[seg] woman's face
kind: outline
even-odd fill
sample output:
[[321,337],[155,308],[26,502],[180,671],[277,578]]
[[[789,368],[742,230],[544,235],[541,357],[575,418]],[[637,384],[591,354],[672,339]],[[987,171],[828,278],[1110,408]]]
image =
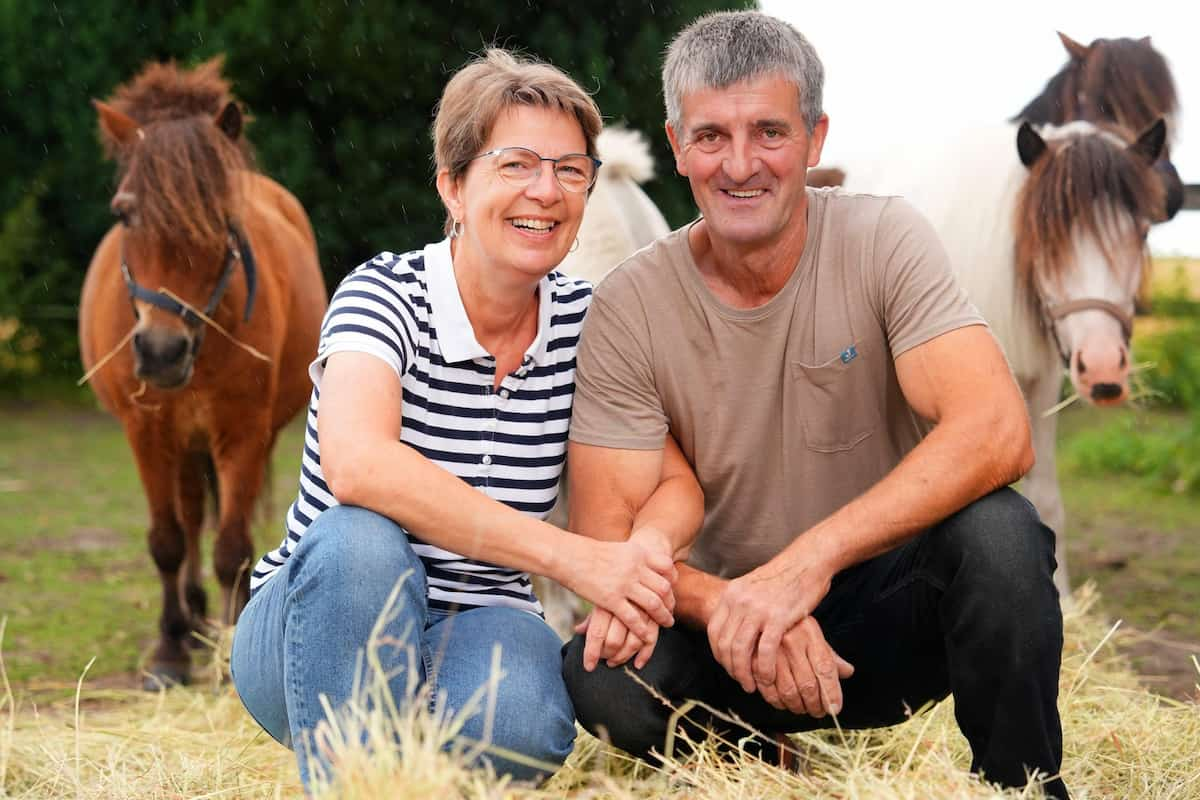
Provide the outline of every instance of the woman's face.
[[[455,263],[468,262],[488,270],[505,270],[537,280],[555,268],[573,244],[582,218],[587,197],[586,192],[568,192],[558,183],[551,162],[541,162],[541,174],[526,186],[512,185],[497,173],[497,156],[487,156],[473,161],[459,181],[452,182],[445,176],[439,176],[438,189],[453,217],[463,223],[463,234],[455,240]],[[524,147],[548,159],[586,152],[586,141],[577,119],[562,111],[517,105],[500,114],[481,153],[508,147]]]

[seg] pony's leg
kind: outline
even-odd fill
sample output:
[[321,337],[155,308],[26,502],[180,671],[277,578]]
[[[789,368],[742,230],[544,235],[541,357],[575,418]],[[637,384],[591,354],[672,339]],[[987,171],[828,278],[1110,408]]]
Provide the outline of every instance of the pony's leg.
[[1035,464],[1025,477],[1023,488],[1026,495],[1036,508],[1043,522],[1055,532],[1057,567],[1054,578],[1063,605],[1067,606],[1072,601],[1066,559],[1065,534],[1065,513],[1057,477],[1056,458],[1057,415],[1043,416],[1046,410],[1053,407],[1060,397],[1061,375],[1056,365],[1052,370],[1025,388],[1032,429]]
[[174,500],[178,460],[162,431],[142,429],[129,431],[129,437],[148,502],[151,522],[148,534],[148,546],[159,573],[162,590],[162,611],[159,621],[159,637],[147,669],[149,675],[143,683],[145,690],[156,690],[164,685],[189,683],[190,658],[183,644],[191,629],[190,622],[181,602],[179,577],[185,554],[184,534],[177,518]]
[[254,553],[250,525],[256,501],[263,483],[271,438],[265,419],[257,426],[254,420],[245,420],[245,427],[222,438],[214,443],[213,453],[218,479],[220,516],[214,549],[213,566],[222,591],[223,607],[222,622],[233,625],[249,598],[249,573],[253,566]]
[[[211,633],[206,626],[207,612],[207,597],[202,584],[202,559],[200,544],[205,514],[205,484],[208,465],[208,455],[203,453],[190,453],[183,459],[176,488],[176,503],[179,521],[185,537],[185,556],[181,590],[189,616],[192,630],[211,639]],[[194,649],[204,647],[202,639],[189,636],[186,643]]]

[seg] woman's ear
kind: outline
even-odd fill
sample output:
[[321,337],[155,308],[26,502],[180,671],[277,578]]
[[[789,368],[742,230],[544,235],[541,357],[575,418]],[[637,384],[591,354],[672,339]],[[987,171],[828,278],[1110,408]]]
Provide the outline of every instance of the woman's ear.
[[462,199],[462,181],[451,177],[448,169],[440,169],[436,177],[436,187],[442,201],[454,221],[462,221],[465,213],[465,208]]

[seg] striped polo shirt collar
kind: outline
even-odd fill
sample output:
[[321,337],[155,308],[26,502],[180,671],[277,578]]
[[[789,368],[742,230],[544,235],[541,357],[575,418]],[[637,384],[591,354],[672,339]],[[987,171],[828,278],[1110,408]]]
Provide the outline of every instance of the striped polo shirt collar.
[[[448,364],[491,358],[491,354],[476,340],[455,279],[449,237],[428,245],[423,250],[428,296],[442,358]],[[526,351],[526,359],[539,366],[545,365],[547,361],[553,297],[550,277],[546,276],[539,283],[539,314],[537,335]]]

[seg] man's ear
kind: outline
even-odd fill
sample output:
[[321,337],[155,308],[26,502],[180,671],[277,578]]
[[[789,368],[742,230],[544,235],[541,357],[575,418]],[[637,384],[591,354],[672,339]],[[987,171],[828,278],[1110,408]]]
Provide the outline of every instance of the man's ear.
[[671,122],[669,120],[665,124],[665,130],[673,152],[675,160],[677,173],[686,177],[687,175],[686,163],[682,149],[682,144],[679,138],[679,134],[675,130]]
[[809,136],[809,141],[807,167],[814,167],[819,163],[825,140],[828,132],[829,124],[829,118],[827,114],[822,114]]
[[461,194],[461,180],[456,180],[451,177],[448,169],[440,169],[436,177],[436,185],[439,195],[453,220],[462,222],[465,210]]

